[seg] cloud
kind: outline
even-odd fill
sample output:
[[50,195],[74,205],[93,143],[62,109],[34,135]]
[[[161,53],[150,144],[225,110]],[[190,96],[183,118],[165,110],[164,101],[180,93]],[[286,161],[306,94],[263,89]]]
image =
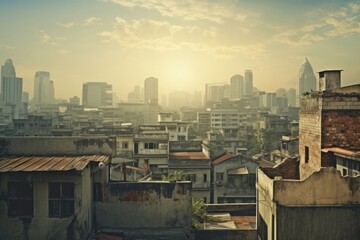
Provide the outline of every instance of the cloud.
[[335,37],[345,37],[350,36],[354,34],[360,33],[360,3],[348,3],[338,10],[333,12],[326,10],[318,10],[319,20],[303,26],[299,29],[297,31],[293,30],[288,30],[278,34],[274,36],[274,40],[291,45],[296,46],[310,45],[316,42],[323,41]]
[[69,22],[67,23],[57,23],[57,25],[58,25],[65,28],[69,28],[75,25],[74,24],[73,22]]
[[247,14],[242,13],[237,9],[232,6],[226,5],[215,1],[211,3],[206,1],[200,0],[169,0],[165,1],[157,0],[136,0],[132,1],[124,0],[103,0],[106,2],[110,2],[118,4],[124,7],[133,8],[137,7],[156,11],[163,16],[168,17],[178,17],[183,19],[192,21],[201,20],[205,20],[218,23],[223,23],[226,19],[230,19],[233,21],[243,21],[247,18]]
[[40,42],[54,46],[58,46],[59,45],[59,41],[61,41],[65,39],[61,37],[53,37],[49,35],[46,31],[42,30],[40,32]]
[[7,49],[12,50],[17,48],[14,46],[4,44],[0,44],[0,49]]
[[102,36],[105,42],[111,41],[115,41],[125,48],[148,49],[157,51],[174,50],[185,48],[197,51],[205,52],[220,57],[231,57],[235,55],[242,54],[252,57],[258,57],[266,52],[261,44],[243,45],[245,46],[227,44],[218,44],[222,42],[215,29],[211,27],[207,29],[195,26],[183,26],[172,24],[166,21],[159,21],[146,19],[142,19],[127,21],[124,18],[116,17],[114,27],[109,31],[104,31],[98,34]]
[[101,19],[97,17],[90,17],[84,20],[84,25],[92,25],[96,23],[100,22]]

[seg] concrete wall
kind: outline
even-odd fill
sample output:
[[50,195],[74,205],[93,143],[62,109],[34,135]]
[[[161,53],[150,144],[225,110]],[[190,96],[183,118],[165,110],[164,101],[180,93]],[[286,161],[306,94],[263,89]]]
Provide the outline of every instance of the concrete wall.
[[256,230],[199,230],[195,231],[195,240],[224,240],[222,239],[231,240],[256,240],[257,238],[257,234]]
[[115,151],[115,140],[111,138],[105,137],[8,137],[4,138],[0,138],[0,156],[9,155],[71,155],[103,154],[107,154],[112,155]]
[[96,215],[96,224],[101,231],[124,232],[126,239],[161,239],[174,239],[185,240],[191,238],[191,183],[187,182],[176,183],[162,182],[138,182],[136,183],[109,183],[104,190],[104,201],[95,203]]
[[301,239],[312,240],[325,239],[329,240],[348,239],[359,239],[360,233],[360,205],[355,206],[344,206],[338,207],[334,206],[316,207],[318,208],[310,207],[286,207],[278,206],[277,211],[278,220],[277,223],[277,230],[278,228],[276,239]]
[[[67,239],[68,236],[72,236],[75,239],[87,239],[91,230],[91,217],[92,187],[90,177],[90,167],[88,167],[80,174],[70,173],[22,173],[0,174],[0,239]],[[32,182],[33,186],[33,218],[7,217],[7,195],[8,194],[7,185],[8,181],[24,181],[24,180]],[[73,216],[65,218],[49,218],[48,193],[48,182],[70,182],[74,183],[74,197],[75,213]]]

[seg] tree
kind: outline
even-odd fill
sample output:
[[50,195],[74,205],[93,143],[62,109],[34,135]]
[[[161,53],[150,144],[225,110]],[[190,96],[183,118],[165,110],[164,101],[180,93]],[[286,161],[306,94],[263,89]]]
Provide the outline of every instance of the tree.
[[167,175],[168,176],[162,175],[162,181],[176,182],[177,181],[185,181],[186,177],[186,174],[182,171],[174,171],[174,172]]
[[204,223],[206,212],[206,206],[203,200],[202,200],[194,198],[192,200],[192,227],[196,229],[203,229],[204,227]]

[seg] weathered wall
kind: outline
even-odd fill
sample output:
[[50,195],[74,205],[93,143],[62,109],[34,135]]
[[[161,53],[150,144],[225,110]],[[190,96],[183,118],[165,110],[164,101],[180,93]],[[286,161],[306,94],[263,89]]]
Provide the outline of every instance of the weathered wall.
[[191,233],[191,182],[174,183],[164,182],[138,182],[136,183],[109,183],[104,190],[104,201],[95,203],[96,215],[96,223],[99,229],[105,231],[109,228],[118,232],[124,232],[126,239],[138,239],[140,236],[143,239],[158,239],[160,232],[163,239],[176,239],[183,240],[190,239]]
[[111,138],[105,137],[4,137],[0,139],[0,156],[9,155],[56,155],[73,155],[102,154],[109,154],[111,155],[115,153],[115,140]]
[[283,180],[274,180],[274,195],[273,200],[281,205],[309,205],[313,206],[330,205],[360,204],[360,177],[342,177],[339,171],[334,168],[321,168],[319,171],[315,172],[309,177],[301,181]]
[[[91,194],[90,171],[89,166],[84,170],[82,175],[78,175],[66,173],[22,173],[0,174],[0,239],[66,239],[70,235],[77,239],[87,239],[91,230]],[[25,219],[17,217],[7,217],[7,185],[8,181],[20,181],[25,179],[33,183],[33,217]],[[75,184],[74,189],[74,198],[75,212],[74,216],[63,218],[49,218],[48,182],[72,182]]]
[[312,240],[325,239],[329,240],[348,239],[359,239],[360,233],[360,206],[353,206],[331,207],[327,206],[323,207],[286,207],[278,206],[277,210],[278,222],[277,220],[278,230],[276,239],[301,239]]
[[195,231],[195,240],[224,240],[222,239],[231,240],[256,240],[257,238],[257,234],[256,230],[199,230]]
[[[321,157],[321,115],[320,106],[321,100],[319,96],[302,96],[301,102],[301,106],[299,122],[299,146],[300,168],[300,177],[301,179],[305,178],[310,175],[314,171],[321,167],[320,161]],[[305,159],[305,147],[309,147],[309,160],[306,164]]]

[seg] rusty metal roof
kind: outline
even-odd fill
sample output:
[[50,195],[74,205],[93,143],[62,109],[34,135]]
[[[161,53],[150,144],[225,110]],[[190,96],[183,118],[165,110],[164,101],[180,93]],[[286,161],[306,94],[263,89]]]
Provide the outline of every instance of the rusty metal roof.
[[221,163],[233,157],[234,157],[234,155],[227,153],[218,158],[213,161],[213,164],[216,165]]
[[186,160],[209,160],[209,158],[202,152],[171,152],[170,154],[169,152],[169,157],[173,159]]
[[56,171],[82,170],[91,162],[101,162],[108,163],[110,159],[110,156],[104,155],[86,155],[84,156],[31,156],[13,157],[9,157],[0,159],[0,172],[33,172]]
[[350,157],[359,158],[360,156],[360,151],[357,151],[345,149],[337,147],[332,147],[330,148],[325,148],[321,149],[321,151],[326,153],[330,151],[331,152],[340,154]]

